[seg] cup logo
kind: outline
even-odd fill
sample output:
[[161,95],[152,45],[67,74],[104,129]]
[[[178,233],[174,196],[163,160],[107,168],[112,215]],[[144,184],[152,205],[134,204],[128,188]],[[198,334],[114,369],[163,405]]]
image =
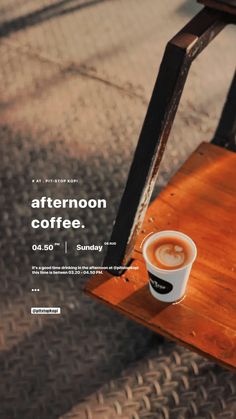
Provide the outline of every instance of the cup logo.
[[171,292],[173,288],[173,285],[170,283],[156,276],[149,272],[150,282],[151,285],[155,291],[161,294],[167,294]]

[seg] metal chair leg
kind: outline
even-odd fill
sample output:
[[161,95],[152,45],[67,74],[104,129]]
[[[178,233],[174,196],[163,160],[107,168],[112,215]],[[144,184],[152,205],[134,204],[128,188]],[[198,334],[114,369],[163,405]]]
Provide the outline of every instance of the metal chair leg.
[[232,151],[236,151],[236,70],[235,72],[223,109],[220,120],[213,139],[212,143],[226,148]]
[[222,17],[222,13],[205,8],[197,15],[167,44],[159,72],[141,132],[130,170],[126,186],[122,198],[110,242],[116,242],[116,246],[109,246],[104,262],[104,266],[122,266],[120,271],[108,269],[113,275],[120,275],[129,263],[134,244],[145,214],[157,176],[158,171],[165,148],[186,80],[191,63],[196,57],[223,28],[227,23]]

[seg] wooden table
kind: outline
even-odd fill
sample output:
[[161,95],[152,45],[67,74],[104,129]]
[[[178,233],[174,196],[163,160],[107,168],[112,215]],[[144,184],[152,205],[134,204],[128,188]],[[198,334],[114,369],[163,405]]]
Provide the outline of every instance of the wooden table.
[[[136,243],[131,266],[136,269],[128,270],[120,277],[114,277],[107,272],[90,278],[85,289],[86,293],[109,305],[132,319],[163,335],[228,367],[236,368],[236,222],[235,218],[236,176],[236,154],[211,144],[202,143],[192,155],[149,208],[146,215],[142,230]],[[192,270],[185,298],[178,304],[168,304],[159,302],[152,297],[148,288],[148,277],[141,251],[143,240],[151,232],[155,232],[168,229],[179,230],[193,238],[198,248],[198,256]]]

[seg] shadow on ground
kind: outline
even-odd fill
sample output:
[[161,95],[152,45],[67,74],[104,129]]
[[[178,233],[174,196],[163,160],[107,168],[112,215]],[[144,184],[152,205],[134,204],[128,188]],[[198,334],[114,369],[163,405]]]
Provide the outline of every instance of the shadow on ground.
[[55,3],[47,6],[25,15],[1,23],[0,28],[0,37],[5,37],[10,35],[10,34],[27,28],[64,15],[80,11],[82,9],[95,6],[99,4],[111,0],[83,0],[85,1],[77,0],[62,0]]

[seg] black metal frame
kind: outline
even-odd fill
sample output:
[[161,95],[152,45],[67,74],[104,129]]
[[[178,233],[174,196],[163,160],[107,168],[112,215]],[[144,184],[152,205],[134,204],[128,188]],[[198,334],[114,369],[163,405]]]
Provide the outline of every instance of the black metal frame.
[[236,70],[228,93],[228,94],[221,116],[220,120],[213,139],[212,142],[217,145],[222,146],[232,151],[236,151]]
[[[124,266],[124,269],[117,270],[109,269],[112,274],[119,275],[124,271],[126,266],[130,263],[131,254],[146,211],[157,176],[160,164],[183,90],[191,64],[197,56],[228,23],[235,23],[235,18],[228,14],[216,11],[205,7],[173,38],[167,44],[142,129],[134,156],[114,227],[111,238],[111,242],[116,242],[116,246],[109,246],[104,262],[104,266]],[[221,145],[225,131],[227,134],[227,145],[231,140],[232,136],[236,131],[235,123],[236,113],[231,102],[235,100],[236,89],[234,80],[222,114],[221,120],[215,136],[214,142]],[[230,118],[227,112],[231,109]]]

